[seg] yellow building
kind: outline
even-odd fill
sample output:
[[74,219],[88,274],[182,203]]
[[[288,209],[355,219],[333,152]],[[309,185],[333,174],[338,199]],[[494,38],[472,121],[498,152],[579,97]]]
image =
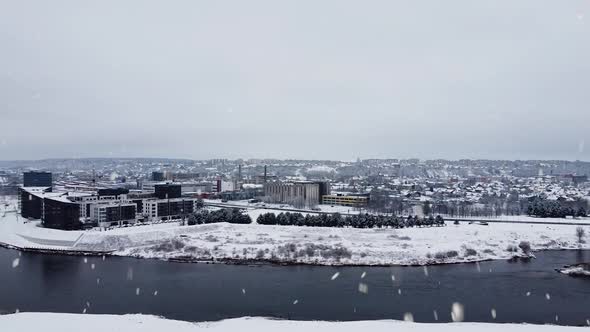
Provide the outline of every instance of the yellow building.
[[366,195],[345,195],[333,194],[331,195],[324,195],[322,198],[322,203],[326,205],[334,205],[354,207],[360,207],[368,205],[369,197]]

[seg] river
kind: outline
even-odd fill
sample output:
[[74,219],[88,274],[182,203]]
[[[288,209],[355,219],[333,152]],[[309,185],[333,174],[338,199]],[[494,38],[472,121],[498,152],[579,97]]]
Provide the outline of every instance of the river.
[[[585,325],[590,316],[590,279],[572,278],[553,271],[561,266],[590,260],[590,251],[549,251],[537,253],[537,258],[528,262],[490,261],[477,264],[459,264],[424,267],[346,267],[201,264],[176,263],[120,257],[87,257],[35,254],[0,248],[0,312],[29,311],[63,312],[105,314],[142,313],[189,321],[206,321],[245,316],[262,316],[304,320],[339,320],[402,319],[405,312],[411,312],[416,322],[435,322],[435,309],[440,323],[451,321],[451,306],[455,301],[465,305],[465,321],[548,323],[567,325]],[[359,283],[366,285],[367,293],[359,292]],[[16,258],[20,259],[16,268],[11,267]],[[496,310],[496,319],[492,317],[491,310]],[[331,280],[335,273],[339,273],[337,279]]]

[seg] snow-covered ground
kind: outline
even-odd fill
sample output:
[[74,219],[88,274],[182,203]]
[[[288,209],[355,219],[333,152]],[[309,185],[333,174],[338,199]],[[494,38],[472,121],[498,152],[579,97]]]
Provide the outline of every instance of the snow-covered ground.
[[143,315],[125,315],[121,316],[111,315],[64,314],[48,313],[19,313],[0,316],[0,330],[5,331],[31,331],[58,332],[77,332],[81,331],[90,332],[120,331],[131,332],[139,331],[144,332],[156,332],[167,331],[184,332],[207,331],[211,332],[226,331],[284,332],[305,331],[340,332],[357,331],[403,331],[422,332],[431,331],[444,332],[448,331],[459,332],[485,331],[526,332],[583,331],[585,327],[568,327],[548,325],[504,324],[469,323],[444,323],[436,324],[414,323],[390,320],[376,321],[334,322],[314,321],[293,321],[246,317],[215,322],[192,323],[165,319],[153,316]]
[[[210,260],[253,260],[326,265],[422,265],[426,264],[468,262],[493,259],[507,259],[520,252],[518,246],[521,241],[528,241],[533,250],[590,248],[589,240],[581,245],[577,243],[576,226],[491,223],[487,226],[464,223],[457,225],[449,223],[444,227],[398,229],[362,229],[259,225],[255,224],[241,225],[224,223],[192,226],[181,226],[177,222],[115,229],[108,231],[64,231],[41,228],[34,222],[25,222],[13,212],[0,211],[0,242],[17,247],[60,250],[114,251],[115,255],[165,259]],[[248,212],[254,219],[260,214],[275,210],[251,209]],[[587,235],[590,233],[590,226],[585,226]]]
[[[117,255],[166,259],[183,258],[194,260],[222,260],[226,259],[245,260],[255,259],[288,262],[331,265],[335,264],[364,265],[405,265],[443,263],[470,262],[491,259],[507,259],[515,255],[508,248],[517,248],[521,241],[529,241],[533,250],[554,249],[578,249],[575,227],[563,225],[491,224],[487,226],[463,224],[443,227],[399,229],[361,229],[258,225],[254,224],[244,225],[221,223],[207,225],[185,226],[171,225],[154,229],[147,226],[140,228],[126,228],[105,232],[86,233],[74,247],[81,250],[115,250]],[[590,248],[589,244],[582,244],[582,248]]]
[[[570,217],[566,218],[542,218],[525,215],[507,215],[509,216],[485,217],[465,217],[463,219],[478,219],[494,221],[505,221],[526,222],[535,222],[558,223],[587,223],[590,227],[590,217],[578,217],[574,218]],[[463,217],[457,217],[457,219],[462,219]],[[451,217],[445,216],[446,219]]]
[[590,268],[589,264],[576,264],[578,265],[567,266],[557,270],[561,273],[572,276],[577,277],[590,277]]
[[83,231],[65,231],[50,229],[39,227],[40,221],[29,221],[21,217],[14,211],[12,204],[9,209],[4,206],[0,207],[0,242],[9,245],[21,248],[32,248],[58,250],[66,250],[72,247],[75,243],[84,233]]

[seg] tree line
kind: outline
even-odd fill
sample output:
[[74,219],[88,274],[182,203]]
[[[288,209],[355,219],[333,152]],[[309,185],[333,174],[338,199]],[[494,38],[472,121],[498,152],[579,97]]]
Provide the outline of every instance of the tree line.
[[187,219],[188,225],[207,224],[226,222],[230,223],[241,224],[249,224],[253,222],[249,215],[243,214],[240,209],[235,208],[233,209],[222,209],[213,211],[203,210],[199,210],[194,213],[190,214]]
[[[338,213],[333,214],[305,215],[298,213],[293,213],[289,212],[277,214],[270,212],[260,215],[257,219],[257,223],[263,225],[305,226],[314,227],[338,227],[342,228],[346,227],[357,228],[398,228],[421,227],[444,226],[444,220],[440,215],[423,218],[416,216],[401,217],[393,216],[362,214],[347,216],[343,216]],[[194,212],[187,217],[187,225],[209,224],[224,222],[238,224],[248,224],[252,223],[252,218],[237,208],[229,208],[210,211],[202,209]]]
[[531,202],[528,207],[527,212],[528,215],[533,216],[544,218],[566,218],[567,216],[578,217],[587,217],[587,212],[583,206],[579,206],[577,210],[573,206],[569,206],[559,201],[551,200],[544,199],[539,197],[535,197]]
[[312,215],[309,214],[305,216],[300,213],[294,213],[286,212],[277,215],[273,213],[267,213],[260,215],[257,219],[257,224],[268,225],[303,226],[316,227],[332,227],[373,228],[395,228],[418,227],[444,226],[444,220],[439,214],[437,217],[431,216],[425,218],[421,218],[417,216],[401,217],[377,215],[363,214],[348,216],[343,216],[337,213],[329,215],[328,214]]

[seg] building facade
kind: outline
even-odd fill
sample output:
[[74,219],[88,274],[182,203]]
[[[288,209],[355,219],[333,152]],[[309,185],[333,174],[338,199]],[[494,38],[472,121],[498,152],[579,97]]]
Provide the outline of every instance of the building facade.
[[331,195],[326,195],[322,196],[322,203],[328,205],[335,205],[353,207],[364,207],[368,205],[369,199],[368,195],[350,195],[335,194]]
[[196,201],[195,199],[179,198],[173,199],[152,199],[144,200],[142,205],[143,207],[142,215],[149,221],[173,219],[179,219],[192,213],[195,211],[195,205]]
[[48,172],[33,171],[23,172],[23,187],[52,187],[52,173]]
[[180,184],[158,184],[154,186],[155,194],[155,196],[159,199],[169,199],[180,198],[182,194],[182,188]]
[[72,202],[63,196],[58,196],[54,197],[44,197],[43,202],[42,223],[44,227],[65,230],[77,230],[82,228],[82,224],[80,221],[80,209],[77,203]]
[[92,205],[90,216],[90,220],[97,225],[101,227],[107,227],[111,226],[135,223],[137,219],[136,214],[137,205],[131,202],[121,203],[111,202],[109,203],[97,203]]
[[264,185],[264,192],[267,200],[272,203],[283,203],[292,205],[299,208],[308,207],[312,207],[320,203],[320,186],[318,183],[301,181],[302,182],[269,182]]

